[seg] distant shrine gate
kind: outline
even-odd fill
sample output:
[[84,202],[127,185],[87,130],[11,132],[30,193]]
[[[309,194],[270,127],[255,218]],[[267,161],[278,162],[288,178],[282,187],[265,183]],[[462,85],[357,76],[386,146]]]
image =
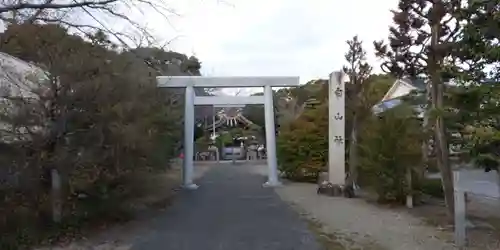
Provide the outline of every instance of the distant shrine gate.
[[[193,181],[194,145],[194,128],[195,124],[194,105],[237,105],[264,104],[268,175],[268,179],[264,186],[272,187],[280,185],[278,174],[276,151],[276,147],[273,94],[272,87],[294,87],[299,86],[299,77],[216,77],[194,76],[158,76],[157,81],[158,87],[179,88],[185,88],[184,149],[183,174],[183,187],[187,189],[197,189],[198,187]],[[345,158],[344,139],[345,120],[337,118],[345,116],[344,105],[344,97],[345,87],[343,83],[343,73],[335,72],[330,75],[329,88],[329,115],[330,119],[329,124],[329,159],[335,159],[328,162],[329,181],[334,184],[344,185],[345,179],[345,169],[344,164]],[[227,88],[264,87],[264,96],[249,96],[245,97],[235,96],[195,96],[194,87],[207,88]]]
[[[208,125],[208,120],[205,120],[204,124],[200,124],[200,127],[203,127],[204,131],[211,131],[214,141],[216,137],[216,129],[223,126],[232,127],[236,126],[239,124],[243,124],[245,128],[249,128],[252,126],[261,128],[257,125],[256,125],[242,114],[242,109],[247,105],[213,105],[213,110],[212,123]],[[220,151],[217,146],[210,144],[207,148],[203,148],[202,151],[195,150],[195,160],[205,160],[209,159],[218,161],[222,158],[227,159],[228,150],[226,150],[225,145],[218,145],[222,147]],[[242,156],[243,156],[248,160],[256,160],[264,156],[262,149],[259,155],[259,148],[254,141],[246,148],[241,144],[239,145],[241,151],[239,151],[238,156],[235,156],[234,145],[231,148],[231,159],[234,161]],[[241,139],[247,140],[249,138],[242,135]],[[220,111],[216,112],[216,108],[222,108]]]

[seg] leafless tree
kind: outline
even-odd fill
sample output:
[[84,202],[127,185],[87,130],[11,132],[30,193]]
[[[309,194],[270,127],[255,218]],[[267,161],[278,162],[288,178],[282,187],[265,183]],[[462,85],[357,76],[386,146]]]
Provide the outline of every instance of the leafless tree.
[[[169,16],[177,14],[166,4],[165,0],[0,0],[0,19],[7,24],[17,23],[18,24],[27,22],[32,23],[56,23],[85,35],[93,34],[98,31],[108,35],[118,43],[125,47],[136,46],[141,45],[141,46],[159,43],[151,32],[139,20],[143,17],[152,12],[163,16],[167,25],[169,21]],[[116,23],[122,23],[126,32],[117,30]],[[134,13],[140,14],[134,18]]]

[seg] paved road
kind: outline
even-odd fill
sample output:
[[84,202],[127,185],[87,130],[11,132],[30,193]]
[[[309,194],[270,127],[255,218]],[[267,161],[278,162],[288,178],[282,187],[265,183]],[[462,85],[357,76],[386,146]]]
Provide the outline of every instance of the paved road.
[[[460,183],[456,184],[459,188],[468,192],[472,194],[481,195],[488,197],[495,198],[500,198],[500,188],[498,185],[498,175],[495,170],[487,173],[480,169],[464,169],[459,171],[460,173]],[[427,178],[434,179],[438,179],[442,176],[438,173],[427,174]]]
[[[455,186],[465,191],[469,194],[468,197],[467,209],[469,214],[485,218],[492,217],[499,217],[500,205],[500,188],[498,185],[498,175],[495,170],[487,173],[480,169],[462,169],[460,172],[459,183],[455,183]],[[426,177],[433,179],[438,179],[442,177],[438,172],[434,174],[430,174]]]
[[306,223],[278,197],[272,189],[260,187],[266,177],[250,173],[248,165],[237,165],[223,164],[210,170],[199,182],[200,188],[195,191],[184,191],[167,211],[155,221],[152,229],[154,233],[135,243],[132,249],[137,250],[277,250],[319,250],[320,246],[316,241],[314,235],[309,231]]

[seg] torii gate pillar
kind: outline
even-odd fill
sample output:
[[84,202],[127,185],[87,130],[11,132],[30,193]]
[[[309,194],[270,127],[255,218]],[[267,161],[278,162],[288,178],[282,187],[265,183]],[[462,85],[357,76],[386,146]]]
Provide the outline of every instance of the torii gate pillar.
[[183,176],[183,187],[187,189],[196,189],[199,187],[193,183],[193,176],[194,168],[193,170],[194,152],[194,128],[195,124],[194,111],[194,104],[195,94],[193,86],[186,86],[185,91],[184,131],[184,143]]
[[[278,171],[277,165],[274,114],[274,107],[272,87],[290,87],[299,85],[299,77],[214,77],[192,76],[158,76],[157,81],[158,87],[186,88],[185,95],[184,150],[183,173],[183,187],[187,189],[197,189],[198,187],[193,181],[194,135],[194,105],[229,105],[252,104],[264,104],[266,136],[267,161],[268,167],[268,180],[263,186],[270,187],[279,186]],[[264,96],[235,97],[229,96],[195,96],[194,87],[209,88],[238,87],[264,87]]]
[[278,178],[277,160],[276,147],[276,137],[274,116],[274,107],[272,87],[267,84],[264,88],[264,106],[265,120],[266,152],[268,168],[268,181],[263,185],[268,186],[276,186],[280,185]]

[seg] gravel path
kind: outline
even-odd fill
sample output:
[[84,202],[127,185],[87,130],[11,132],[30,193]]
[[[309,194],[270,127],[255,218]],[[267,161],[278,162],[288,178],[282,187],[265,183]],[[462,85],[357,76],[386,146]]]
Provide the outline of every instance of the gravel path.
[[260,186],[266,180],[263,176],[250,173],[248,165],[240,165],[222,164],[212,169],[199,181],[200,187],[197,191],[183,191],[172,205],[164,214],[156,218],[150,228],[148,235],[144,235],[134,242],[131,249],[144,250],[247,250],[267,250],[313,250],[320,249],[315,237],[308,229],[307,224],[271,189]]
[[295,205],[315,219],[321,222],[324,226],[326,231],[342,239],[345,244],[353,246],[361,249],[408,250],[442,250],[455,249],[451,243],[448,243],[451,239],[449,234],[438,231],[434,228],[424,224],[423,222],[409,214],[378,208],[359,199],[354,199],[338,198],[316,195],[316,185],[310,184],[290,183],[277,190],[282,199]]

